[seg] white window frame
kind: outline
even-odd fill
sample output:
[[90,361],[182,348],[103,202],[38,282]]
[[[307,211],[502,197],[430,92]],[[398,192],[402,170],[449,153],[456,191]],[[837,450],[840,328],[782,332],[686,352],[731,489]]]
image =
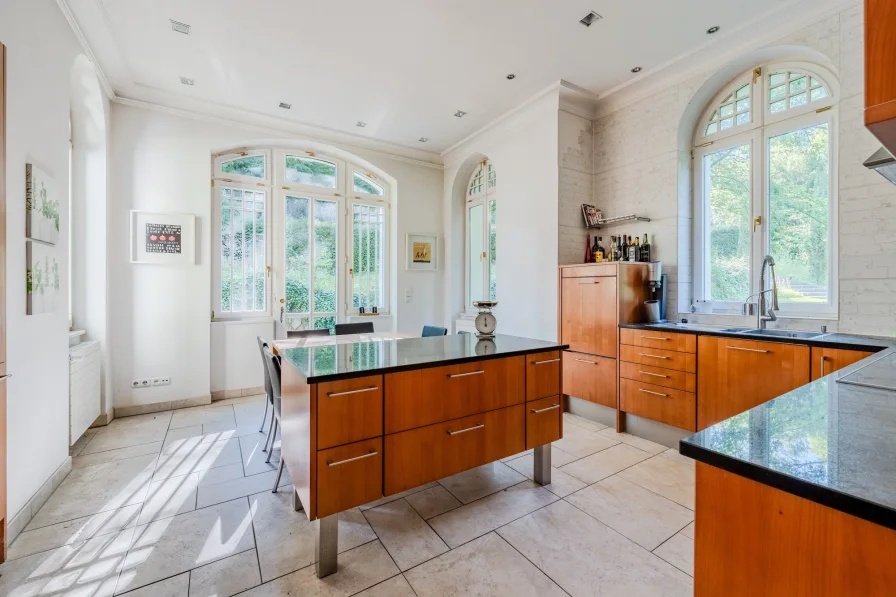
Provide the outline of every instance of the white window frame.
[[[281,317],[280,309],[284,308],[281,321],[285,324],[287,316],[308,317],[313,326],[313,317],[335,316],[337,322],[342,323],[359,311],[353,307],[352,253],[353,245],[352,209],[355,204],[385,207],[385,234],[382,257],[384,272],[384,287],[378,312],[383,315],[390,315],[390,290],[392,262],[392,230],[391,225],[392,187],[383,177],[373,173],[359,164],[319,152],[295,148],[242,148],[212,156],[213,177],[212,182],[212,307],[214,320],[233,320]],[[285,247],[286,195],[308,198],[312,201],[311,212],[313,221],[314,200],[336,201],[337,210],[337,311],[324,313],[313,311],[313,271],[309,285],[311,313],[285,313],[286,256]],[[265,282],[265,312],[245,311],[224,313],[221,308],[221,204],[220,191],[223,186],[257,191],[263,188],[265,192]],[[314,158],[334,163],[337,169],[336,189],[286,181],[286,155]],[[221,172],[221,164],[236,158],[256,155],[265,156],[265,179]],[[354,173],[368,177],[384,189],[384,196],[354,192]],[[313,269],[313,228],[310,232],[312,242],[311,261]]]
[[[769,162],[768,143],[770,138],[822,123],[828,123],[829,163],[828,280],[829,302],[822,304],[800,303],[780,303],[779,315],[797,318],[837,319],[839,311],[838,256],[838,111],[839,91],[832,73],[818,66],[804,63],[774,63],[761,66],[761,75],[753,78],[751,93],[751,123],[704,136],[706,124],[723,99],[743,85],[752,72],[740,75],[712,100],[699,121],[695,133],[695,147],[692,153],[694,230],[693,237],[694,281],[694,301],[704,301],[709,295],[707,205],[703,195],[705,184],[704,157],[728,148],[749,143],[751,152],[751,225],[754,231],[751,240],[750,295],[758,292],[760,275],[759,266],[769,250]],[[769,114],[768,75],[781,71],[796,71],[821,81],[829,94],[826,98],[775,114]],[[706,301],[713,313],[741,314],[742,301]],[[761,224],[755,225],[756,217],[762,217]],[[754,296],[749,302],[758,302]]]
[[[464,212],[464,253],[465,275],[464,281],[465,291],[465,312],[469,314],[475,314],[479,311],[472,305],[473,301],[483,300],[488,297],[471,297],[470,272],[470,228],[469,213],[471,208],[477,205],[482,205],[484,210],[483,245],[486,249],[484,255],[480,258],[490,265],[489,218],[489,205],[490,201],[496,201],[496,211],[498,205],[497,201],[499,185],[496,172],[496,184],[494,188],[489,188],[489,167],[494,167],[490,160],[486,159],[478,164],[469,178],[466,184]],[[471,183],[481,169],[484,189],[477,194],[471,194],[470,189]],[[489,268],[488,266],[483,269],[483,288],[490,289]]]

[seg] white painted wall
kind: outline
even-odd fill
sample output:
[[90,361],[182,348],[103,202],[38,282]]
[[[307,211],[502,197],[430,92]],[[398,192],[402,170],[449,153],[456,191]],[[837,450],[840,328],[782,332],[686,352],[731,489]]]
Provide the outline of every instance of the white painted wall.
[[[854,333],[896,335],[896,254],[892,250],[892,231],[896,225],[896,188],[877,174],[864,168],[861,163],[881,146],[864,127],[863,9],[860,0],[855,0],[838,11],[784,33],[780,37],[741,48],[741,55],[725,57],[734,63],[773,54],[811,56],[838,75],[841,87],[839,110],[839,249],[840,313],[838,321],[785,320],[783,325],[800,328],[825,323],[832,329]],[[691,136],[692,130],[682,130],[682,118],[696,101],[698,110],[705,104],[705,85],[726,65],[720,61],[661,89],[624,91],[610,96],[598,108],[600,115],[594,123],[594,203],[608,213],[643,212],[654,220],[649,224],[613,227],[614,234],[650,234],[654,255],[662,261],[671,278],[670,313],[675,317],[677,307],[686,312],[690,303],[676,304],[678,296],[690,297],[691,274],[689,249],[690,237],[691,200],[685,187],[686,203],[679,203],[679,185],[688,184],[680,165],[689,161],[686,153],[680,152],[680,135]],[[736,316],[687,316],[692,321],[712,321],[734,325],[739,323]],[[756,65],[749,60],[735,67],[741,71]],[[576,206],[568,205],[563,213],[570,215]]]
[[[284,134],[273,141],[269,129],[262,134],[252,127],[199,119],[115,103],[112,108],[112,138],[110,168],[110,284],[115,294],[111,307],[112,344],[115,363],[113,383],[116,406],[130,406],[209,396],[212,389],[219,390],[258,386],[250,372],[235,374],[232,379],[212,379],[212,354],[217,359],[222,347],[211,348],[211,238],[211,153],[246,145],[299,143],[300,139]],[[397,330],[418,333],[424,324],[440,321],[442,293],[440,277],[435,273],[405,271],[403,265],[404,238],[407,233],[437,233],[442,229],[441,199],[443,176],[441,169],[422,166],[371,151],[358,149],[351,152],[395,178],[397,191],[396,232],[393,248],[398,260],[392,276]],[[195,214],[197,219],[199,258],[196,264],[182,267],[131,265],[128,256],[129,231],[128,218],[131,209]],[[133,390],[129,386],[133,378],[170,375],[172,385]],[[254,365],[259,362],[254,337],[240,356],[233,347],[226,346],[227,359],[241,359]],[[411,289],[412,303],[404,303],[404,289]]]
[[[6,272],[8,372],[13,376],[7,380],[7,433],[8,516],[12,517],[68,457],[69,422],[67,313],[63,307],[57,313],[26,317],[25,259],[25,163],[33,159],[54,176],[60,197],[61,232],[58,253],[60,264],[68,259],[67,208],[70,92],[71,69],[80,50],[74,35],[53,0],[31,0],[27,2],[0,2],[0,41],[7,46],[7,173]],[[61,276],[62,293],[66,296],[69,280],[64,267]]]
[[444,191],[444,214],[446,243],[445,298],[444,321],[451,322],[464,307],[464,192],[474,165],[486,156],[494,164],[498,181],[497,232],[497,263],[498,333],[552,340],[557,338],[558,193],[558,90],[551,90],[508,116],[498,124],[466,141],[443,156],[446,165]]

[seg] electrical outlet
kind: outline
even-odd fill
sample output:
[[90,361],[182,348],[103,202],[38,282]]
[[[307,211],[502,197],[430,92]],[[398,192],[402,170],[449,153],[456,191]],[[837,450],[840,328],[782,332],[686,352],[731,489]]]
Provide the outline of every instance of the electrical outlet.
[[170,377],[165,376],[160,378],[160,385],[170,385],[171,381]]
[[151,384],[151,380],[147,378],[144,378],[139,380],[141,388],[150,387]]
[[152,386],[158,386],[162,385],[162,381],[160,377],[156,377],[151,379],[151,382]]
[[140,380],[133,380],[131,383],[131,387],[134,388],[139,388],[140,386]]

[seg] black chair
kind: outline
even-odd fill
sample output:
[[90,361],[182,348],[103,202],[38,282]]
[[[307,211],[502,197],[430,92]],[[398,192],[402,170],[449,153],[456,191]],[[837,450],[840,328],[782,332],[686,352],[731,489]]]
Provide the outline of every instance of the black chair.
[[443,336],[447,335],[448,331],[446,328],[436,326],[424,325],[422,333],[422,337],[430,337]]
[[[271,383],[273,399],[273,432],[270,436],[270,445],[267,450],[268,454],[267,458],[265,462],[269,463],[272,455],[277,433],[280,428],[282,395],[281,397],[281,370],[280,359],[271,352],[266,345],[263,350],[266,364],[271,379]],[[281,454],[278,469],[278,474],[272,492],[276,493],[282,473],[284,464],[281,447]]]
[[[265,358],[264,349],[268,347],[268,344],[262,337],[258,336],[257,340],[263,364],[264,380],[264,385],[266,397],[265,409],[259,433],[263,432],[265,421],[266,421],[269,407],[273,402],[272,385],[266,359]],[[273,426],[273,417],[271,423]],[[266,439],[265,446],[267,443]]]
[[287,338],[302,338],[312,336],[330,336],[330,330],[326,328],[322,329],[303,330],[297,331],[287,331]]
[[362,333],[374,333],[374,327],[373,322],[362,322],[358,323],[335,324],[335,335],[359,334]]

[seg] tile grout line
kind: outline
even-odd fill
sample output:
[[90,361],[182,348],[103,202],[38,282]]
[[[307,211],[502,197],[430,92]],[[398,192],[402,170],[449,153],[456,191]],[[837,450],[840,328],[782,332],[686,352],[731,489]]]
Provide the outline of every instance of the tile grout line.
[[541,569],[538,565],[527,557],[508,540],[499,534],[496,529],[492,532],[509,546],[553,583],[562,591],[571,597],[571,594],[567,591],[545,571]]
[[[365,521],[372,531],[377,539],[377,540],[383,547],[389,556],[399,573],[400,574],[404,573],[401,568],[398,564],[394,557],[379,535],[373,525],[367,517],[366,511],[363,512],[361,512],[363,517]],[[408,503],[406,501],[404,497],[389,503],[390,504],[401,500],[405,502],[412,511],[414,511],[413,507]],[[337,520],[337,534],[338,532],[338,518]],[[338,558],[338,547],[337,545],[337,560]],[[450,552],[450,547],[445,544],[448,548]],[[442,540],[440,536],[440,540]],[[316,556],[315,561],[316,563]]]
[[248,495],[246,498],[248,505],[248,510],[250,518],[250,523],[252,527],[253,537],[253,541],[255,546],[257,565],[258,563],[259,578],[260,584],[249,588],[251,589],[264,584],[262,573],[262,569],[260,561],[260,554],[259,543],[257,537],[257,533],[254,525],[255,521],[254,520],[255,516],[252,510],[252,502]]

